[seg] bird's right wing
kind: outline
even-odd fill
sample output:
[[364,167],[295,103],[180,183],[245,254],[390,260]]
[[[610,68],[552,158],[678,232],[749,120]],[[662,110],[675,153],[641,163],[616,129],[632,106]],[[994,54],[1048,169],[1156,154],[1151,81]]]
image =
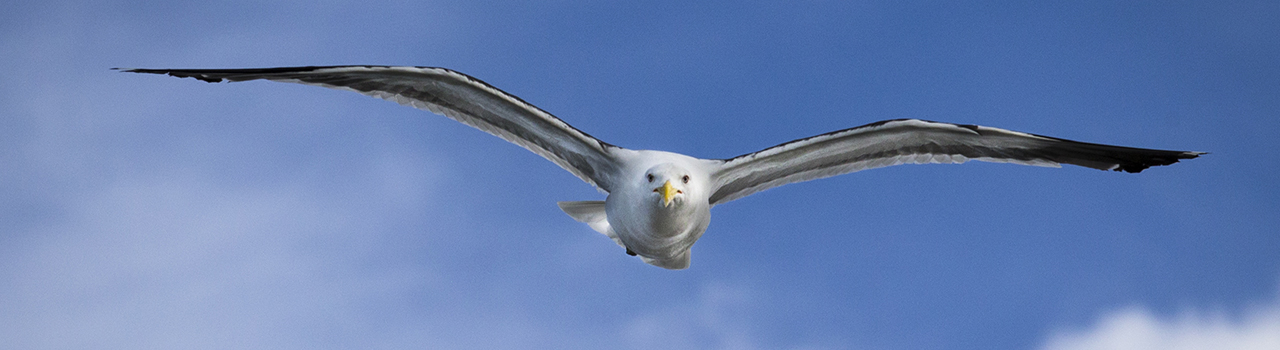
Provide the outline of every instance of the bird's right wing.
[[207,82],[265,80],[304,84],[351,91],[434,112],[494,135],[525,148],[551,161],[589,183],[607,192],[612,187],[608,175],[616,172],[618,164],[611,150],[617,148],[576,129],[552,115],[518,98],[470,76],[444,68],[393,66],[331,66],[327,67],[295,67],[244,69],[121,69],[127,72],[159,74],[199,79]]
[[1056,167],[1063,163],[1105,170],[1137,172],[1152,166],[1169,165],[1184,159],[1195,158],[1204,153],[1145,149],[1086,143],[983,126],[953,124],[911,119],[883,121],[789,142],[757,152],[723,160],[712,171],[715,188],[710,198],[711,205],[727,202],[759,191],[789,183],[812,180],[868,169],[910,163],[962,163],[970,159],[982,161]]

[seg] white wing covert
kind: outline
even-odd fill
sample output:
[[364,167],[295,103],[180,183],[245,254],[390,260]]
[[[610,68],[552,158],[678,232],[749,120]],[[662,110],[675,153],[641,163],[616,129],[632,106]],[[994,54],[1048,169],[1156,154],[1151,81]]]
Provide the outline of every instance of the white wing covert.
[[1195,158],[1204,153],[1134,148],[1086,143],[983,126],[954,124],[912,119],[899,119],[878,122],[788,142],[761,151],[723,160],[713,172],[715,190],[709,200],[712,205],[731,201],[762,190],[786,184],[828,177],[863,170],[902,164],[941,163],[962,163],[970,159],[982,161],[1056,167],[1063,163],[1104,170],[1124,171],[1135,173],[1152,166],[1169,165],[1184,159]]
[[618,148],[574,128],[551,114],[475,78],[448,69],[430,67],[377,66],[330,66],[326,67],[290,67],[255,69],[122,69],[127,72],[159,74],[199,79],[207,82],[265,80],[303,84],[356,92],[443,115],[521,146],[551,161],[585,181],[607,192],[612,186],[608,175],[616,172],[617,162],[610,150]]

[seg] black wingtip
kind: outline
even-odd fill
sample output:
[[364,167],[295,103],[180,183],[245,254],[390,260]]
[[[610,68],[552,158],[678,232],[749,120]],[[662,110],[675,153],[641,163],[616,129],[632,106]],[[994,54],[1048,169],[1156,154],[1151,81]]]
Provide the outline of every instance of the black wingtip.
[[140,73],[166,75],[182,78],[191,78],[211,83],[216,83],[224,81],[225,79],[221,77],[213,77],[194,70],[182,70],[160,69],[126,68],[110,68],[113,70],[129,73]]
[[1181,160],[1186,159],[1194,159],[1209,152],[1203,152],[1183,151],[1172,155],[1172,157],[1156,156],[1132,163],[1122,164],[1111,170],[1119,172],[1138,173],[1151,167],[1158,166],[1165,166],[1177,163]]

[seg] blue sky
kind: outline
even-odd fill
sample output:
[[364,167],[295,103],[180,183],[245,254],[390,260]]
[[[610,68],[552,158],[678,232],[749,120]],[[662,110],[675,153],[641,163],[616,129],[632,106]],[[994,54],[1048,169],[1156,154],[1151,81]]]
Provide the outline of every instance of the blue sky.
[[[439,348],[1007,349],[1196,348],[1275,349],[1280,340],[1280,189],[1274,137],[1280,133],[1280,6],[1275,2],[779,2],[319,2],[47,2],[10,3],[0,20],[0,181],[0,342],[18,348]],[[256,67],[341,64],[444,66],[478,77],[616,145],[722,159],[803,137],[890,118],[915,118],[986,125],[1089,142],[1211,152],[1206,157],[1134,174],[979,163],[890,167],[772,189],[713,209],[711,227],[694,249],[692,269],[672,272],[644,264],[558,210],[555,201],[604,199],[596,190],[534,154],[442,117],[351,93],[279,83],[206,84],[195,80],[112,72],[108,67]]]

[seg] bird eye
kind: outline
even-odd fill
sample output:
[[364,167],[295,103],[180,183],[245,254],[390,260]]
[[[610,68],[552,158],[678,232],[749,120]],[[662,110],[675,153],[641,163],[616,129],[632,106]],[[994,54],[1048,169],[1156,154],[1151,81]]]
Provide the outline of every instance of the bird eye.
[[682,177],[682,181],[687,184],[689,182],[690,178],[688,175],[686,175]]
[[655,177],[651,174],[647,174],[647,181],[649,182],[653,182],[654,178]]

